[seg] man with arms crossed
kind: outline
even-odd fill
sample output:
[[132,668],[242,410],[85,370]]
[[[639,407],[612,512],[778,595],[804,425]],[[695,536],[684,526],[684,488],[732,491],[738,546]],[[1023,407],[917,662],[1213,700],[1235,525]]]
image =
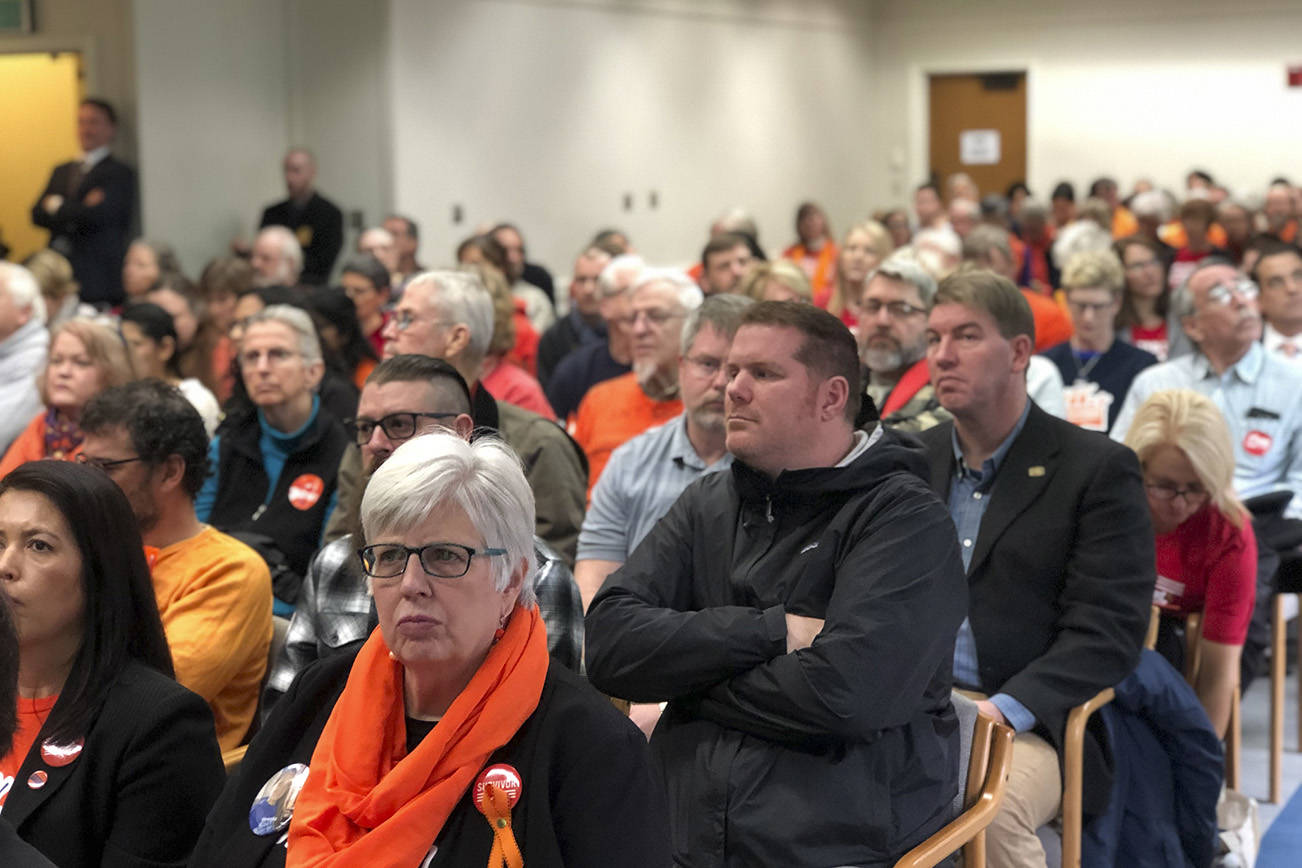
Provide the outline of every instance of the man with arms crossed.
[[692,484],[596,596],[587,618],[589,675],[595,686],[612,695],[669,704],[649,744],[669,792],[675,860],[678,865],[889,865],[946,821],[957,786],[958,732],[949,694],[954,635],[966,609],[966,594],[952,521],[919,476],[926,471],[916,446],[880,426],[861,433],[853,425],[861,393],[856,342],[839,319],[810,305],[767,301],[746,310],[728,355],[725,406],[728,450],[735,456],[731,471],[708,474]]

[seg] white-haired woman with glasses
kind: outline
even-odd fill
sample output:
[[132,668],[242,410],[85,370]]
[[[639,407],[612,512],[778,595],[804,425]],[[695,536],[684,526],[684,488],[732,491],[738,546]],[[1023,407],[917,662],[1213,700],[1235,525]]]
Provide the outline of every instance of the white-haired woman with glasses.
[[[268,719],[210,820],[190,865],[403,866],[523,865],[540,866],[670,865],[668,821],[663,796],[652,779],[642,734],[581,678],[549,663],[545,630],[534,599],[533,497],[515,453],[492,437],[469,443],[451,433],[432,433],[407,441],[372,475],[360,506],[365,543],[357,553],[374,600],[379,627],[354,653],[325,658],[302,672]],[[285,776],[304,776],[293,787]]]
[[1254,604],[1257,567],[1257,547],[1247,511],[1233,493],[1234,453],[1227,424],[1214,402],[1189,389],[1154,392],[1138,409],[1124,440],[1139,456],[1156,539],[1157,579],[1154,601],[1165,613],[1157,649],[1183,669],[1183,646],[1176,628],[1184,615],[1202,612],[1201,663],[1194,687],[1215,729],[1223,737],[1227,729],[1233,693],[1239,684],[1240,658]]

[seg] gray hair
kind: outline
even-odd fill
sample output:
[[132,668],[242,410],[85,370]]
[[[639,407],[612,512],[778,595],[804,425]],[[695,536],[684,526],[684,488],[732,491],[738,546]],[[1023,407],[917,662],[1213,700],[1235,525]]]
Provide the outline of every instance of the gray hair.
[[917,260],[909,251],[905,250],[894,253],[880,264],[869,276],[865,286],[876,276],[880,275],[913,286],[917,291],[925,308],[929,311],[933,304],[938,287],[937,281]]
[[26,267],[13,263],[0,261],[0,291],[7,292],[12,303],[18,310],[27,309],[33,318],[44,324],[47,319],[47,311],[39,285],[33,274]]
[[1008,231],[998,226],[986,224],[975,227],[963,241],[963,255],[966,260],[988,260],[991,250],[999,250],[1005,258],[1011,262],[1013,257]]
[[754,239],[759,237],[758,226],[753,216],[747,211],[739,206],[730,209],[718,218],[715,223],[722,231],[730,233],[739,233],[747,235]]
[[403,292],[408,292],[414,287],[431,286],[435,291],[432,304],[447,324],[462,324],[469,330],[468,352],[471,360],[482,359],[487,352],[492,339],[494,325],[492,296],[478,275],[470,272],[443,270],[426,271],[411,280]]
[[301,275],[304,262],[304,257],[302,248],[293,232],[285,226],[274,225],[263,228],[259,233],[259,238],[264,237],[271,238],[275,240],[280,250],[282,259],[288,264],[296,275]]
[[598,278],[598,292],[601,299],[611,298],[624,292],[635,282],[646,266],[644,260],[636,254],[623,254],[612,259],[603,269]]
[[1052,256],[1057,267],[1061,269],[1077,254],[1091,251],[1110,250],[1113,242],[1111,232],[1090,219],[1077,219],[1061,229],[1052,246]]
[[1018,215],[1018,219],[1024,221],[1028,219],[1037,219],[1041,221],[1047,220],[1049,215],[1049,208],[1042,200],[1032,197],[1025,198],[1020,207]]
[[681,353],[685,356],[703,326],[708,323],[715,331],[731,340],[735,335],[745,309],[755,302],[752,298],[742,295],[727,293],[707,297],[702,303],[689,313],[683,328],[681,344]]
[[246,329],[258,323],[279,323],[286,326],[294,333],[300,354],[308,364],[322,362],[322,352],[318,335],[310,315],[302,309],[288,304],[274,304],[263,309],[249,318]]
[[1144,217],[1157,220],[1164,223],[1171,219],[1172,207],[1169,197],[1160,190],[1151,190],[1146,192],[1138,194],[1131,199],[1130,209],[1137,218]]
[[1195,275],[1208,268],[1215,267],[1229,267],[1238,272],[1238,268],[1232,261],[1221,256],[1208,256],[1198,262],[1176,289],[1172,291],[1169,301],[1169,308],[1170,314],[1178,323],[1185,318],[1194,316],[1197,312],[1190,286],[1191,282]]
[[704,297],[698,284],[680,270],[665,268],[643,268],[630,288],[630,294],[634,294],[647,287],[658,284],[667,285],[674,293],[675,299],[684,312],[689,313],[699,307]]
[[507,588],[515,566],[525,560],[527,571],[518,601],[529,609],[537,604],[533,584],[537,566],[533,540],[535,501],[518,457],[502,440],[488,435],[469,442],[450,432],[440,431],[416,437],[400,445],[371,477],[360,505],[360,519],[367,544],[377,541],[383,533],[403,533],[424,521],[439,507],[456,506],[462,510],[489,547],[506,549],[506,556],[488,558],[496,590]]

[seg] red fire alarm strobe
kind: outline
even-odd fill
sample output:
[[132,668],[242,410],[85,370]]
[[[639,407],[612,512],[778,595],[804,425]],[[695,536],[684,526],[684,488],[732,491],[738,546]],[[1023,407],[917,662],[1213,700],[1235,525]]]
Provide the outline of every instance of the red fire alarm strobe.
[[1302,65],[1291,65],[1287,67],[1287,83],[1289,87],[1302,87]]

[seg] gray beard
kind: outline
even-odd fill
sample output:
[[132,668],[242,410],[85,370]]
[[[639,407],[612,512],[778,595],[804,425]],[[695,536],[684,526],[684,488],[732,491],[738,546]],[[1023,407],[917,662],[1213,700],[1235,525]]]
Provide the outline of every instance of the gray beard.
[[654,361],[635,361],[633,365],[633,371],[641,389],[652,400],[661,401],[668,400],[678,397],[679,387],[675,372],[665,373],[660,370]]

